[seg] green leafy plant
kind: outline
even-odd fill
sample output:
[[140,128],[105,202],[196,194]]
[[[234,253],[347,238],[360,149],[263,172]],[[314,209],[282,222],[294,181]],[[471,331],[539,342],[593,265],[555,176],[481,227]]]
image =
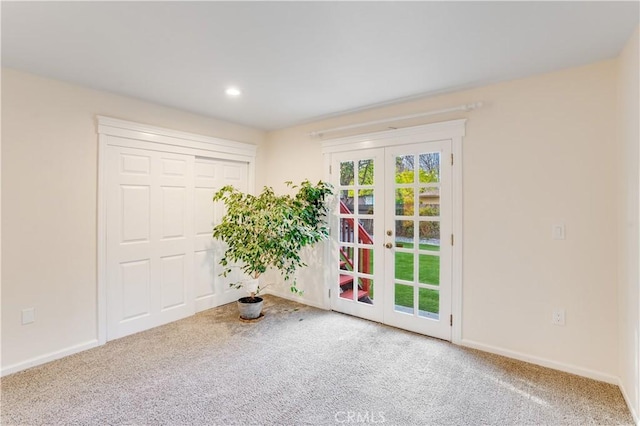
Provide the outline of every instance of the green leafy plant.
[[[333,193],[333,188],[330,184],[320,181],[315,185],[305,179],[299,186],[286,181],[289,187],[297,190],[294,195],[276,195],[271,187],[265,187],[259,195],[246,194],[231,186],[225,186],[214,194],[213,200],[225,202],[226,212],[219,224],[213,228],[213,237],[226,243],[227,247],[220,262],[224,269],[221,275],[226,277],[235,267],[239,267],[244,273],[256,279],[269,268],[278,269],[286,281],[291,281],[290,290],[298,295],[302,293],[296,286],[295,272],[298,268],[306,266],[301,257],[302,248],[316,243],[328,237],[329,233],[326,220],[327,209],[326,198]],[[242,287],[242,282],[229,284],[237,288]],[[251,297],[255,297],[264,287],[251,293]]]

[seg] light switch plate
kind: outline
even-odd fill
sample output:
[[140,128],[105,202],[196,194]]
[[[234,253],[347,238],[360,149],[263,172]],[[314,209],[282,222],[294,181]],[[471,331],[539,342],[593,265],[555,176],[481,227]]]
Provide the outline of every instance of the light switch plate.
[[34,308],[30,308],[26,309],[23,309],[21,313],[22,315],[22,325],[26,325],[34,322],[35,320],[35,313]]
[[565,225],[563,224],[554,224],[552,227],[552,238],[555,240],[565,240],[566,235],[565,232]]

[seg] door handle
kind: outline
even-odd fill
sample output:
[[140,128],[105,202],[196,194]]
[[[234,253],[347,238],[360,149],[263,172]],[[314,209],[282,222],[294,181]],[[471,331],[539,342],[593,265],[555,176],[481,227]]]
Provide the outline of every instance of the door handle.
[[389,249],[393,248],[393,244],[391,243],[387,243],[386,242],[385,247]]

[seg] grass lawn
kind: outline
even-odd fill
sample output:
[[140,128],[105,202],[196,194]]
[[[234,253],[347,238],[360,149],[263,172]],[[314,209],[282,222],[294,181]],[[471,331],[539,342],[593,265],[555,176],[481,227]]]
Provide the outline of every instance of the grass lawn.
[[[435,290],[420,288],[418,296],[418,309],[424,311],[435,313],[439,313],[439,292]],[[395,305],[403,306],[411,308],[414,308],[413,295],[413,287],[400,284],[395,284]]]
[[[424,254],[419,254],[419,282],[427,284],[439,285],[439,274],[440,260],[439,256],[432,256]],[[410,281],[414,281],[414,255],[411,253],[395,252],[395,278]],[[434,245],[420,244],[420,250],[438,251],[439,247]],[[409,243],[403,243],[403,248],[413,248],[413,244]]]
[[[439,257],[423,254],[419,254],[419,282],[435,285],[439,285]],[[410,281],[414,281],[414,257],[412,253],[407,253],[395,252],[395,277],[399,279]],[[418,309],[439,314],[439,291],[428,289],[419,289],[418,300]],[[399,284],[395,284],[395,304],[402,306],[413,308],[414,304],[413,297],[413,287]],[[440,250],[438,246],[424,244],[420,244],[420,249],[434,251]],[[413,244],[409,243],[403,243],[403,247],[408,248],[413,248]]]
[[[440,258],[437,256],[432,256],[425,254],[419,254],[419,282],[434,285],[439,285],[439,278]],[[410,281],[414,281],[413,261],[414,257],[412,253],[395,252],[395,278]],[[428,289],[419,289],[418,306],[419,310],[435,313],[439,313],[439,291]],[[402,306],[413,308],[414,304],[413,297],[413,287],[400,284],[395,284],[395,304]],[[427,251],[439,251],[439,246],[424,244],[420,244],[420,249]],[[413,243],[403,243],[403,248],[413,248]],[[373,271],[373,252],[370,256],[371,267],[370,271]],[[374,299],[374,288],[370,288],[370,297]],[[351,270],[348,264],[346,269]]]

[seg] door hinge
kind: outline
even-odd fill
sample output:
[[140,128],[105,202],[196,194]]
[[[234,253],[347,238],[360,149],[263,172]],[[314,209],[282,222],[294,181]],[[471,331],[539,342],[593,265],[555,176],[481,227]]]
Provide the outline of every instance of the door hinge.
[[329,289],[328,292],[328,297],[331,298],[331,289]]
[[450,164],[453,165],[454,163],[454,155],[452,152],[450,155]]
[[453,316],[451,313],[450,318],[450,326],[454,325],[453,324]]
[[332,167],[330,164],[329,169],[329,174],[332,174]]
[[451,244],[453,247],[454,243],[454,236],[455,235],[451,234]]

